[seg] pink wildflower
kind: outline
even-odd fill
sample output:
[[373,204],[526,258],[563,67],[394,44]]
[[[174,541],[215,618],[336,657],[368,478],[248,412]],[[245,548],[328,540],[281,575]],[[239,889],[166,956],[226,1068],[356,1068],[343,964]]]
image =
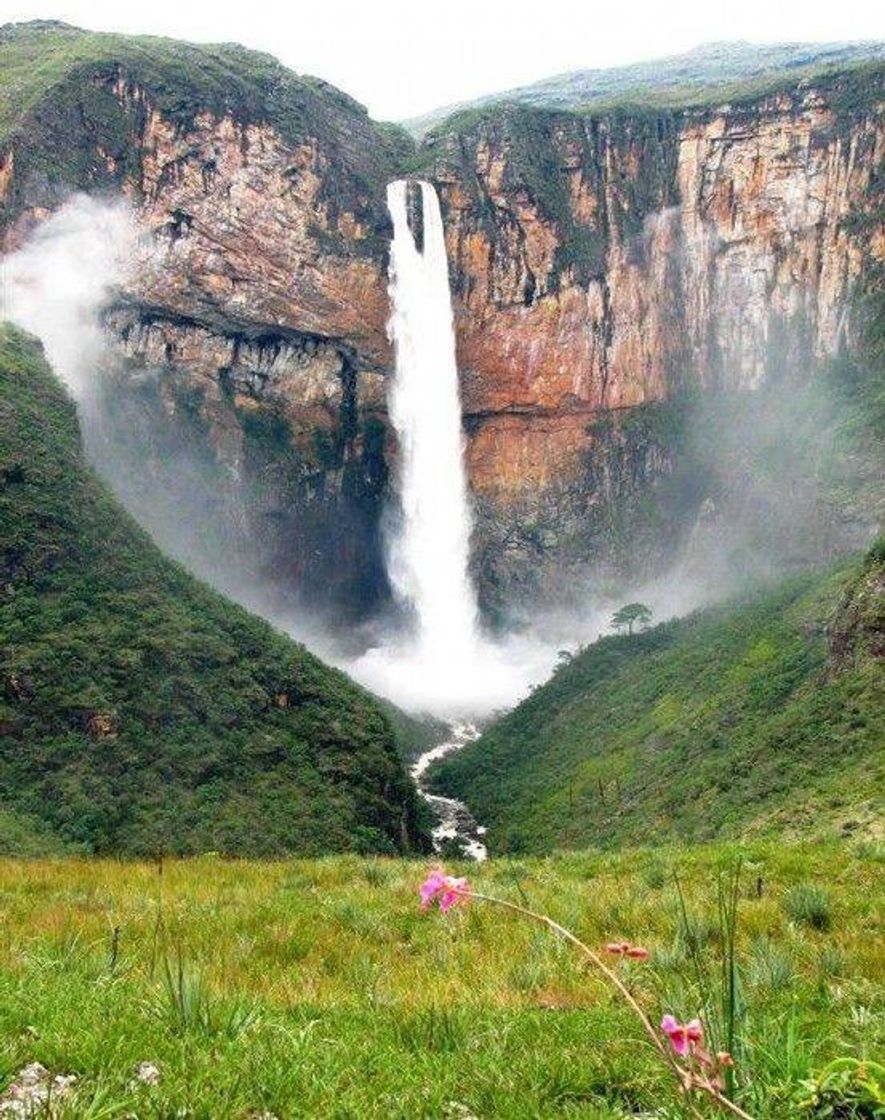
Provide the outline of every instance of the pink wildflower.
[[445,886],[446,877],[440,869],[434,869],[429,875],[420,888],[421,905],[422,909],[426,910],[435,896],[442,891]]
[[640,946],[633,946],[629,942],[608,943],[605,947],[607,952],[618,955],[624,955],[633,959],[648,959],[650,953],[648,949]]
[[625,942],[609,943],[606,945],[606,949],[609,953],[622,955],[627,953],[630,948],[629,942]]
[[668,1014],[663,1017],[661,1024],[661,1029],[669,1038],[675,1052],[680,1057],[684,1056],[698,1043],[702,1041],[703,1034],[700,1019],[695,1019],[686,1024],[680,1024],[672,1015]]
[[456,878],[445,874],[441,869],[437,868],[430,872],[427,878],[420,888],[421,905],[424,910],[428,909],[433,899],[438,897],[440,910],[445,913],[460,901],[465,901],[469,895],[469,884],[467,878]]
[[440,899],[440,910],[445,913],[453,906],[461,901],[466,901],[469,891],[469,884],[466,878],[460,878],[446,877],[445,886]]

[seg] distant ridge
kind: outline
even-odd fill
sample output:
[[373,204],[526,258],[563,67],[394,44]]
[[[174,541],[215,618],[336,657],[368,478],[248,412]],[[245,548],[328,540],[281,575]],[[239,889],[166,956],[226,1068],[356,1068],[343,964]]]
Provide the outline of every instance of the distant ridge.
[[851,42],[756,44],[738,41],[703,44],[684,53],[621,66],[573,71],[509,90],[446,106],[402,122],[413,135],[420,138],[437,124],[454,113],[507,101],[541,108],[560,109],[584,108],[618,99],[641,99],[666,91],[689,98],[712,87],[771,79],[788,72],[799,78],[823,69],[885,59],[885,41],[855,41]]

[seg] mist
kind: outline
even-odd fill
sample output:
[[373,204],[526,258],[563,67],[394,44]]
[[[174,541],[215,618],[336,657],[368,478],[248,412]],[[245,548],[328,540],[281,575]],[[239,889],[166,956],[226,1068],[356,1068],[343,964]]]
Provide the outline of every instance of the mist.
[[85,406],[97,387],[97,370],[107,359],[108,349],[98,312],[124,278],[127,264],[132,258],[137,238],[135,222],[125,202],[104,202],[78,193],[37,227],[23,247],[0,260],[0,314],[41,339],[48,360],[79,406]]
[[[646,602],[659,622],[861,547],[874,534],[875,503],[864,496],[876,492],[876,457],[865,456],[851,439],[852,393],[845,390],[845,368],[831,363],[800,375],[779,370],[774,353],[768,365],[775,373],[754,389],[690,395],[656,406],[678,414],[670,467],[651,495],[661,523],[680,527],[666,547],[658,540],[657,563],[628,580],[615,580],[592,561],[560,604],[548,602],[529,614],[515,612],[513,625],[494,636],[480,628],[470,656],[432,657],[395,612],[384,611],[366,624],[351,625],[319,612],[289,578],[269,568],[251,536],[238,477],[218,463],[216,454],[161,408],[166,373],[125,361],[102,324],[108,305],[120,299],[131,263],[149,253],[127,205],[77,195],[39,226],[24,246],[1,261],[0,314],[42,339],[47,357],[77,403],[88,456],[117,495],[163,549],[228,596],[261,615],[376,692],[409,711],[451,719],[486,718],[513,705],[552,673],[563,651],[573,652],[609,631],[611,613],[627,600]],[[850,506],[839,495],[848,488],[857,494]]]

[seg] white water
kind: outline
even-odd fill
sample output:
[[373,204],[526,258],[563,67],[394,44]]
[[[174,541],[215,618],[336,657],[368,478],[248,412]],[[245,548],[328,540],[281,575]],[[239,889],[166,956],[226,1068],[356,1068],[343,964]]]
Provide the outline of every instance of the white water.
[[396,375],[389,397],[390,416],[399,441],[399,493],[402,523],[388,543],[388,569],[396,596],[414,611],[417,627],[414,644],[427,668],[441,669],[455,659],[474,659],[478,638],[476,596],[468,573],[471,519],[463,457],[460,402],[445,242],[439,205],[435,190],[428,184],[416,184],[422,199],[424,246],[420,253],[408,224],[405,180],[389,184],[387,197],[394,228],[390,269],[390,286],[393,311],[388,330],[396,350]]
[[396,598],[411,616],[412,630],[405,639],[398,634],[347,667],[370,688],[412,711],[427,711],[453,719],[478,716],[515,703],[533,682],[549,674],[556,652],[515,638],[505,646],[484,639],[479,628],[476,596],[469,572],[471,513],[464,462],[458,375],[444,231],[437,194],[431,184],[419,183],[423,221],[423,251],[419,251],[408,222],[406,181],[391,182],[387,195],[394,231],[390,262],[391,318],[388,329],[395,348],[396,368],[389,394],[389,411],[399,442],[398,513],[387,541],[388,572]]
[[39,226],[20,250],[3,257],[0,266],[0,318],[7,318],[41,339],[48,360],[82,408],[88,405],[96,369],[105,357],[106,345],[98,314],[111,289],[123,279],[137,238],[131,214],[124,203],[103,203],[84,195],[75,195]]
[[431,833],[436,851],[441,850],[447,841],[460,840],[465,857],[479,861],[485,860],[488,855],[487,849],[481,838],[487,830],[478,824],[466,805],[461,801],[427,792],[423,783],[424,774],[433,763],[460,749],[476,739],[481,733],[472,723],[453,724],[446,740],[420,755],[411,769],[412,776],[421,795],[433,809],[437,817],[437,824]]

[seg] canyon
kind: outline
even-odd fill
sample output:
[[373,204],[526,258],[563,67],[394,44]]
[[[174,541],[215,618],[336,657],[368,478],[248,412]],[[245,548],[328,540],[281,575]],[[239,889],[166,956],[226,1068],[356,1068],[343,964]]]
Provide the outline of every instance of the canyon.
[[874,62],[721,104],[568,112],[501,104],[454,116],[415,144],[401,129],[372,122],[360,106],[324,83],[296,77],[263,56],[236,50],[237,84],[222,95],[197,72],[186,83],[146,46],[121,48],[56,25],[21,25],[0,42],[3,51],[24,39],[37,56],[61,36],[84,55],[0,132],[0,238],[10,252],[73,191],[126,195],[142,233],[125,283],[104,314],[117,359],[106,380],[120,432],[143,435],[132,474],[174,497],[181,480],[170,446],[195,458],[227,529],[189,557],[204,572],[236,552],[258,585],[270,572],[287,597],[360,620],[387,599],[381,523],[397,455],[385,401],[392,366],[387,269],[391,231],[384,186],[397,175],[425,178],[439,193],[448,252],[469,479],[476,520],[472,561],[483,605],[492,617],[517,604],[567,600],[590,566],[636,580],[660,570],[682,546],[710,496],[700,491],[643,542],[638,514],[624,537],[612,524],[657,500],[676,470],[679,448],[660,418],[690,394],[746,392],[764,385],[801,386],[821,366],[860,347],[863,295],[879,286],[885,262],[885,67]]

